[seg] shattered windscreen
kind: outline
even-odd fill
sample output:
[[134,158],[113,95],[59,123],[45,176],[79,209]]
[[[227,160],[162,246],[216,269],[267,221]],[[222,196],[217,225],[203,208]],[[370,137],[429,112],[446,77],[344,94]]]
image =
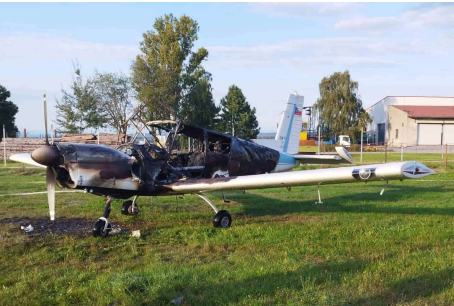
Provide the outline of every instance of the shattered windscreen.
[[[166,147],[146,143],[141,145],[135,144],[126,145],[135,153],[131,153],[136,159],[138,175],[142,181],[142,185],[148,192],[154,192],[160,185],[187,179],[210,178],[261,174],[270,172],[276,167],[279,157],[279,151],[258,145],[250,141],[240,139],[214,131],[177,122],[176,129],[169,129],[167,124],[161,127],[153,123],[153,127],[169,131]],[[177,140],[181,137],[186,138],[183,142]]]

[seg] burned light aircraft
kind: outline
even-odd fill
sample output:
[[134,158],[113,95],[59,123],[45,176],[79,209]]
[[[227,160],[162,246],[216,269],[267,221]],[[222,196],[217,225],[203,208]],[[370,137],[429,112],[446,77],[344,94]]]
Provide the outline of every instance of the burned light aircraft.
[[[48,201],[51,221],[55,219],[55,185],[65,188],[80,189],[92,194],[106,197],[103,215],[94,223],[93,236],[107,237],[112,227],[108,219],[111,209],[111,202],[115,199],[128,199],[122,205],[121,210],[122,214],[138,214],[137,200],[138,196],[161,196],[195,194],[208,203],[215,212],[213,223],[214,227],[226,228],[232,224],[232,218],[228,211],[218,209],[205,194],[212,191],[242,190],[264,188],[302,186],[317,185],[320,204],[320,185],[359,182],[400,180],[423,177],[435,173],[431,169],[415,161],[286,172],[302,163],[321,164],[332,163],[354,163],[345,148],[337,148],[338,155],[293,155],[292,150],[297,152],[301,120],[302,98],[296,94],[290,96],[283,112],[276,137],[263,145],[207,129],[189,125],[179,121],[164,120],[144,122],[139,115],[143,105],[137,108],[128,122],[136,128],[136,133],[128,143],[120,145],[117,149],[102,145],[59,143],[49,144],[46,134],[46,145],[28,153],[16,154],[9,158],[15,161],[45,167]],[[161,142],[162,138],[155,136],[155,142],[148,141],[144,134],[145,128],[153,135],[153,130],[166,131],[168,136],[165,144]],[[181,137],[190,139],[190,148],[185,152],[178,149],[178,143]],[[136,139],[141,134],[143,138],[143,144],[137,144]],[[45,112],[45,123],[47,132],[47,121]]]

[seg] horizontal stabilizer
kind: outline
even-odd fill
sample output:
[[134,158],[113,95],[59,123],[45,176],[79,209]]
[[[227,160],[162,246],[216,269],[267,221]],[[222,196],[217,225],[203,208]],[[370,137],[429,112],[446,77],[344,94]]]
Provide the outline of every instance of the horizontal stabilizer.
[[302,163],[307,164],[337,164],[346,163],[355,164],[352,158],[348,152],[344,147],[335,147],[336,151],[338,155],[333,154],[315,155],[293,155],[294,158]]

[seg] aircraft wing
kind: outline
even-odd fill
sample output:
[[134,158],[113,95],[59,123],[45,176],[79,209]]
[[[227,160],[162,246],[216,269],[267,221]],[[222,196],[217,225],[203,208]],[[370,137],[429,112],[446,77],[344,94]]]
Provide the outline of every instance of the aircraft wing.
[[293,155],[293,157],[301,163],[308,164],[337,164],[346,163],[355,164],[351,156],[348,152],[344,147],[335,147],[337,155],[333,154],[315,155]]
[[48,168],[45,166],[35,162],[31,157],[31,154],[29,153],[18,153],[20,154],[15,154],[9,157],[9,159],[18,162],[28,164],[34,166],[44,168]]
[[398,162],[391,163],[356,166],[297,171],[293,171],[282,173],[275,173],[233,177],[228,177],[208,179],[190,179],[169,184],[165,184],[160,187],[174,194],[201,193],[211,191],[242,190],[281,187],[304,186],[324,184],[331,184],[376,181],[399,180],[424,177],[436,173],[422,164],[414,161]]

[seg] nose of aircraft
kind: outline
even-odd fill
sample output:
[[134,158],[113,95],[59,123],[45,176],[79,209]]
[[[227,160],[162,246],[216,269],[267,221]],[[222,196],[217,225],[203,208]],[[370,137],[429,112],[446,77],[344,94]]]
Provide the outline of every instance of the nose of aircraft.
[[36,162],[42,165],[44,165],[50,167],[58,163],[60,159],[60,152],[56,146],[44,146],[36,149],[31,153],[31,158]]

